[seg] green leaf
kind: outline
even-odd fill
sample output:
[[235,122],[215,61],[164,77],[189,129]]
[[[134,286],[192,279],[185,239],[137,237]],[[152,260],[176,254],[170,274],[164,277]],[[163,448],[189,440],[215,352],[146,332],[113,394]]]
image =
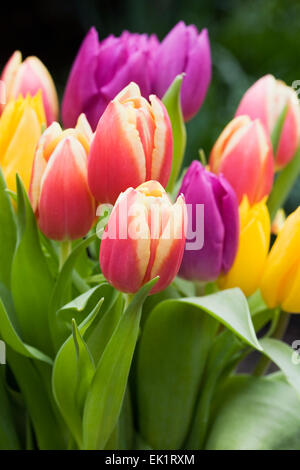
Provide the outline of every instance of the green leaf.
[[[14,424],[13,414],[10,401],[6,390],[5,375],[5,370],[4,366],[0,366],[0,450],[17,450],[20,448],[20,444]],[[1,319],[0,322],[1,325]]]
[[214,450],[300,450],[300,402],[299,397],[291,386],[281,381],[269,380],[265,378],[257,378],[249,376],[236,376],[228,381],[225,387],[220,389],[214,412],[214,417],[210,424],[210,432],[205,449]]
[[9,195],[6,191],[6,183],[0,167],[0,228],[1,226],[0,235],[0,282],[3,282],[8,289],[10,287],[11,269],[12,261],[14,254],[16,243],[16,239],[17,235],[16,226],[15,213]]
[[[77,379],[77,361],[75,345],[73,339],[73,335],[70,336],[61,347],[55,359],[52,377],[52,387],[54,398],[69,429],[78,445],[81,446],[82,442],[82,430],[81,413],[76,401]],[[93,310],[85,320],[80,324],[79,329],[80,334],[83,335],[96,319],[100,308],[103,302],[102,298]]]
[[72,273],[78,259],[81,254],[89,245],[96,238],[96,234],[94,234],[77,245],[66,260],[60,272],[54,287],[48,309],[51,332],[52,339],[57,349],[61,344],[61,343],[65,338],[65,333],[64,329],[61,329],[61,325],[57,320],[57,312],[64,304],[70,300],[67,296],[72,282]]
[[42,378],[31,359],[25,357],[15,352],[8,347],[7,350],[7,356],[8,362],[24,398],[28,412],[29,412],[34,429],[39,449],[44,450],[50,449],[57,450],[65,448],[66,444],[61,428],[53,409],[52,405]]
[[43,353],[37,349],[23,342],[14,328],[13,324],[12,324],[5,308],[1,299],[0,300],[0,337],[15,351],[22,355],[46,362],[51,365],[53,363],[52,359],[47,356]]
[[86,401],[83,420],[83,445],[84,449],[103,449],[116,425],[119,417],[133,355],[138,335],[142,306],[144,301],[152,287],[158,279],[156,278],[142,287],[132,300],[121,318],[102,355],[97,367]]
[[183,303],[188,305],[197,307],[212,316],[219,321],[241,339],[251,346],[260,351],[263,350],[262,349],[257,339],[252,322],[246,297],[239,288],[235,288],[222,291],[203,297],[190,297],[178,299],[171,299],[161,303],[155,308],[160,309],[176,309],[178,303]]
[[41,249],[36,222],[28,197],[21,181],[17,175],[18,213],[18,240],[16,249],[12,264],[11,285],[11,289],[15,308],[22,335],[25,341],[50,355],[53,353],[48,322],[47,310],[54,282],[50,274],[47,263]]
[[93,359],[83,338],[78,329],[75,319],[74,318],[72,322],[73,328],[73,338],[75,346],[77,359],[77,378],[76,395],[75,399],[78,409],[82,412],[88,390],[93,378],[95,371],[95,367]]
[[209,348],[217,323],[210,317],[199,311],[196,306],[182,303],[178,300],[168,300],[157,305],[147,318],[139,345],[137,360],[137,386],[139,429],[144,440],[154,449],[180,449],[186,437],[192,419],[201,379]]
[[277,210],[283,206],[293,186],[297,179],[300,172],[300,146],[296,152],[293,158],[284,169],[280,172],[275,181],[273,187],[272,191],[268,199],[267,203],[270,214],[271,220],[273,220],[276,214]]
[[169,180],[167,187],[167,191],[172,192],[173,190],[182,165],[186,144],[186,131],[181,108],[180,99],[180,92],[184,75],[182,74],[176,77],[165,94],[162,100],[168,112],[172,126],[173,138],[173,157],[171,174]]
[[277,154],[278,147],[280,140],[281,134],[285,120],[287,113],[288,109],[288,105],[285,105],[276,122],[271,136],[271,140],[273,149],[274,159],[276,156],[276,152]]
[[298,354],[290,346],[286,344],[279,340],[271,338],[265,338],[259,341],[263,349],[264,354],[270,359],[281,369],[290,385],[296,389],[300,397],[300,368],[299,361],[293,361],[293,355]]

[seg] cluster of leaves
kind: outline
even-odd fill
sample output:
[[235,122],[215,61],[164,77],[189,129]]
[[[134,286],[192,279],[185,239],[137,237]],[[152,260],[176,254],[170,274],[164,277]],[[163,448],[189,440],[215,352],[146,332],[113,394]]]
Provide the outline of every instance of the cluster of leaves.
[[[291,360],[292,349],[278,340],[267,338],[258,340],[256,333],[273,317],[258,295],[247,301],[238,288],[196,297],[193,284],[178,279],[162,293],[147,297],[156,279],[147,284],[131,299],[116,291],[102,277],[96,260],[99,242],[95,235],[74,244],[72,251],[60,270],[57,256],[58,246],[40,234],[26,192],[18,178],[16,201],[12,201],[1,176],[0,201],[0,296],[0,337],[6,344],[8,365],[0,367],[0,448],[9,449],[27,448],[54,449],[70,448],[103,449],[258,448],[263,449],[300,448],[300,399],[300,370]],[[237,376],[234,372],[237,363],[254,349],[260,351],[276,363],[282,372],[265,377]]]

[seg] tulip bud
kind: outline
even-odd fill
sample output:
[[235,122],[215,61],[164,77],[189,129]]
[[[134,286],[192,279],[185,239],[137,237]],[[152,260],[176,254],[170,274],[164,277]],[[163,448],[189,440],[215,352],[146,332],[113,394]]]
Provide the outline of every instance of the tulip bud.
[[41,135],[42,126],[45,125],[45,116],[40,91],[33,97],[28,95],[24,98],[20,97],[16,100],[11,100],[5,108],[0,118],[0,163],[8,188],[14,192],[16,189],[16,174],[18,173],[26,189],[28,189],[29,185],[31,172],[36,146]]
[[277,237],[268,256],[260,288],[263,298],[270,309],[279,306],[288,313],[300,313],[300,252],[299,248],[300,244],[300,207],[298,207],[286,220]]
[[[58,123],[54,122],[43,134],[37,148],[32,171],[29,195],[33,210],[36,214],[41,231],[49,238],[60,241],[67,239],[71,240],[80,238],[86,235],[92,226],[95,215],[95,203],[88,186],[87,175],[87,158],[90,142],[88,136],[92,134],[85,117],[81,116],[75,129],[62,130]],[[83,128],[86,132],[85,136],[82,132]]]
[[41,61],[36,57],[27,57],[22,63],[22,56],[20,51],[15,51],[15,52],[7,63],[1,75],[1,80],[6,84],[7,100],[8,100],[17,98],[20,94],[24,97],[29,93],[32,97],[41,89],[44,108],[48,125],[58,118],[59,107],[58,106],[58,99],[54,83],[47,69]]
[[135,293],[147,282],[157,276],[160,278],[150,293],[154,293],[165,289],[172,281],[179,269],[184,249],[186,230],[186,208],[183,195],[179,197],[173,206],[162,186],[156,181],[150,181],[140,185],[137,189],[129,188],[120,195],[111,214],[101,243],[100,254],[100,267],[107,280],[118,290],[129,293]]
[[164,187],[167,185],[171,170],[173,145],[171,125],[166,109],[160,100],[154,94],[149,97],[151,105],[141,96],[139,88],[135,83],[132,83],[112,100],[99,121],[90,151],[88,169],[88,177],[90,188],[96,200],[102,203],[114,203],[121,192],[130,187],[135,187],[148,180],[154,179],[160,182]]
[[232,267],[226,275],[221,277],[219,281],[220,288],[225,289],[239,286],[246,296],[250,296],[256,291],[259,286],[265,265],[270,243],[270,218],[267,207],[264,200],[250,207],[247,197],[244,197],[239,209],[240,219],[240,234],[238,250]]
[[251,205],[258,202],[265,196],[269,194],[272,188],[274,167],[272,149],[270,140],[266,134],[260,121],[257,119],[253,121],[247,116],[241,116],[232,120],[225,128],[217,140],[211,152],[210,159],[210,167],[213,172],[217,174],[222,173],[232,186],[237,195],[239,204],[242,200],[246,194]]
[[79,114],[84,112],[94,131],[102,114],[111,100],[126,86],[132,81],[138,84],[144,97],[148,97],[151,93],[152,67],[153,54],[158,45],[158,40],[154,34],[149,37],[145,34],[132,34],[125,30],[119,38],[111,35],[102,41],[98,41],[98,32],[92,27],[84,40],[72,67],[68,80],[62,104],[62,116],[65,127],[73,127]]
[[275,158],[275,163],[276,169],[280,169],[286,165],[293,157],[299,145],[300,135],[300,109],[297,94],[292,88],[287,86],[284,82],[277,80],[271,75],[266,75],[260,79],[251,86],[244,95],[240,103],[236,112],[236,116],[243,115],[247,115],[252,119],[260,119],[267,133],[271,136],[278,118],[287,105],[287,112],[283,126]]
[[203,102],[211,79],[211,60],[209,39],[207,30],[203,29],[199,34],[197,28],[193,25],[186,26],[184,22],[180,21],[168,34],[154,53],[153,90],[161,99],[175,78],[178,74],[185,73],[181,91],[181,100],[182,110],[185,121],[190,119],[197,113]]
[[[204,281],[213,281],[222,273],[226,273],[231,267],[237,251],[239,232],[239,225],[238,204],[236,196],[230,185],[222,175],[217,176],[205,169],[199,161],[194,161],[189,168],[185,175],[179,192],[184,195],[188,210],[188,224],[186,244],[183,258],[179,273],[185,279]],[[200,205],[203,205],[204,217],[201,218]],[[203,239],[201,244],[200,235],[203,229]]]

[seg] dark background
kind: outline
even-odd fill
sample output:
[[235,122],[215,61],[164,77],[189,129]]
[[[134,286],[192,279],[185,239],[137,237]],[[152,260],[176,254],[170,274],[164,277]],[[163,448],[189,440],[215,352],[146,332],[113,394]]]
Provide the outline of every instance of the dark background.
[[[125,29],[135,32],[156,33],[161,40],[175,24],[181,19],[188,23],[193,23],[200,29],[207,27],[210,35],[213,64],[213,78],[206,100],[200,112],[188,125],[188,145],[185,160],[186,164],[197,157],[198,149],[203,147],[207,155],[214,141],[227,122],[231,119],[243,93],[253,82],[266,73],[271,73],[291,85],[294,80],[300,79],[300,2],[296,0],[215,0],[211,1],[191,0],[120,0],[116,1],[104,0],[57,0],[32,2],[1,2],[0,19],[0,69],[15,49],[22,50],[23,56],[36,55],[46,64],[54,79],[61,99],[69,71],[76,53],[85,34],[92,25],[97,27],[101,39],[112,33],[118,35]],[[285,340],[290,343],[295,339],[300,338],[300,326],[299,317],[294,317]],[[286,205],[289,212],[300,204],[300,179]]]

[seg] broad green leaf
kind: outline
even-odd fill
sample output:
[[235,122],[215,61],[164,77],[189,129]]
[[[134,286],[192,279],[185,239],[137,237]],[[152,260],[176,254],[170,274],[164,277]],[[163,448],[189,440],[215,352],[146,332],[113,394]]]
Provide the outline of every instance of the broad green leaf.
[[[297,354],[290,346],[283,342],[279,340],[271,338],[265,338],[259,341],[263,349],[264,354],[279,367],[292,387],[298,392],[300,400],[300,365]],[[296,356],[296,361],[295,358],[295,354]]]
[[279,144],[282,131],[286,116],[287,115],[288,107],[289,106],[285,105],[276,122],[271,136],[271,140],[273,149],[274,158],[275,158],[278,147]]
[[18,240],[16,249],[12,264],[11,285],[13,300],[19,323],[24,341],[34,346],[50,355],[52,354],[52,347],[48,322],[47,310],[54,283],[40,245],[38,231],[35,218],[28,197],[20,179],[17,177],[18,211]]
[[52,339],[57,348],[60,346],[65,337],[65,332],[61,330],[60,326],[57,321],[56,314],[59,309],[67,302],[71,299],[67,298],[72,281],[72,272],[80,255],[96,237],[95,234],[80,242],[74,249],[65,262],[60,272],[57,280],[55,284],[49,304],[48,311]]
[[160,310],[166,308],[175,310],[178,303],[183,303],[192,306],[197,307],[212,316],[219,321],[241,339],[254,348],[262,351],[262,349],[257,339],[251,318],[247,301],[245,296],[239,288],[234,288],[222,291],[203,297],[190,297],[173,300],[168,300],[159,304],[156,308]]
[[158,304],[150,314],[144,325],[142,336],[139,343],[137,359],[137,390],[139,427],[142,438],[154,449],[180,449],[183,444],[190,426],[202,376],[203,370],[212,338],[217,322],[194,306],[187,303],[182,303],[178,300],[169,300]]
[[64,449],[66,445],[65,439],[59,422],[55,414],[44,383],[39,373],[31,359],[25,357],[15,352],[8,347],[7,350],[7,356],[8,362],[24,398],[34,428],[38,446],[42,450],[55,450]]
[[86,401],[83,419],[83,449],[103,449],[116,425],[118,420],[126,387],[128,376],[135,347],[138,335],[142,306],[145,299],[151,289],[157,280],[157,277],[142,287],[132,300],[121,318],[102,355],[97,367]]
[[88,390],[93,378],[95,371],[95,367],[93,359],[83,338],[78,329],[75,319],[74,318],[72,323],[73,327],[73,338],[75,346],[77,359],[77,384],[76,388],[75,399],[77,406],[80,411],[83,411],[85,401]]
[[23,342],[22,340],[14,328],[13,324],[12,324],[5,308],[1,299],[0,300],[0,337],[15,351],[27,357],[35,358],[35,359],[43,361],[51,365],[53,363],[52,359],[47,356],[43,353],[37,349]]
[[[63,417],[79,447],[82,445],[82,429],[81,414],[76,401],[77,379],[77,361],[75,345],[73,339],[73,335],[70,336],[61,347],[56,356],[53,369],[52,380],[52,388],[54,397]],[[102,298],[90,314],[80,325],[78,329],[81,335],[83,335],[96,318],[103,302]]]
[[276,179],[274,183],[272,191],[268,199],[267,203],[270,214],[271,220],[273,220],[276,214],[277,210],[283,206],[293,186],[297,179],[300,172],[300,146],[296,152],[293,158],[287,165],[279,174]]
[[[14,424],[14,419],[10,401],[6,390],[5,375],[5,367],[0,365],[0,450],[18,450],[20,447],[18,436]],[[0,322],[1,325],[1,319]]]
[[7,288],[10,288],[11,274],[11,267],[15,249],[17,236],[15,214],[9,194],[6,191],[6,184],[0,167],[0,228],[1,226],[0,235],[0,282],[4,283]]
[[249,297],[247,299],[251,316],[253,316],[258,313],[267,309],[267,306],[264,301],[261,294],[260,290],[257,290],[256,292]]
[[265,378],[259,378],[248,376],[237,376],[230,379],[225,386],[220,390],[214,411],[214,417],[210,424],[210,432],[206,444],[206,449],[213,450],[300,450],[300,401],[299,397],[291,386],[281,381],[269,380]]
[[133,419],[132,406],[130,392],[130,390],[128,386],[125,393],[118,424],[117,426],[118,428],[118,444],[120,450],[129,450],[133,449],[134,429]]
[[176,276],[172,284],[178,291],[181,295],[189,297],[197,295],[196,294],[196,292],[195,283]]
[[180,92],[184,75],[182,74],[176,77],[165,94],[162,100],[168,112],[172,126],[173,138],[173,157],[171,174],[169,180],[167,187],[168,192],[172,192],[178,177],[181,167],[183,161],[186,144],[186,131],[181,108],[180,96]]

